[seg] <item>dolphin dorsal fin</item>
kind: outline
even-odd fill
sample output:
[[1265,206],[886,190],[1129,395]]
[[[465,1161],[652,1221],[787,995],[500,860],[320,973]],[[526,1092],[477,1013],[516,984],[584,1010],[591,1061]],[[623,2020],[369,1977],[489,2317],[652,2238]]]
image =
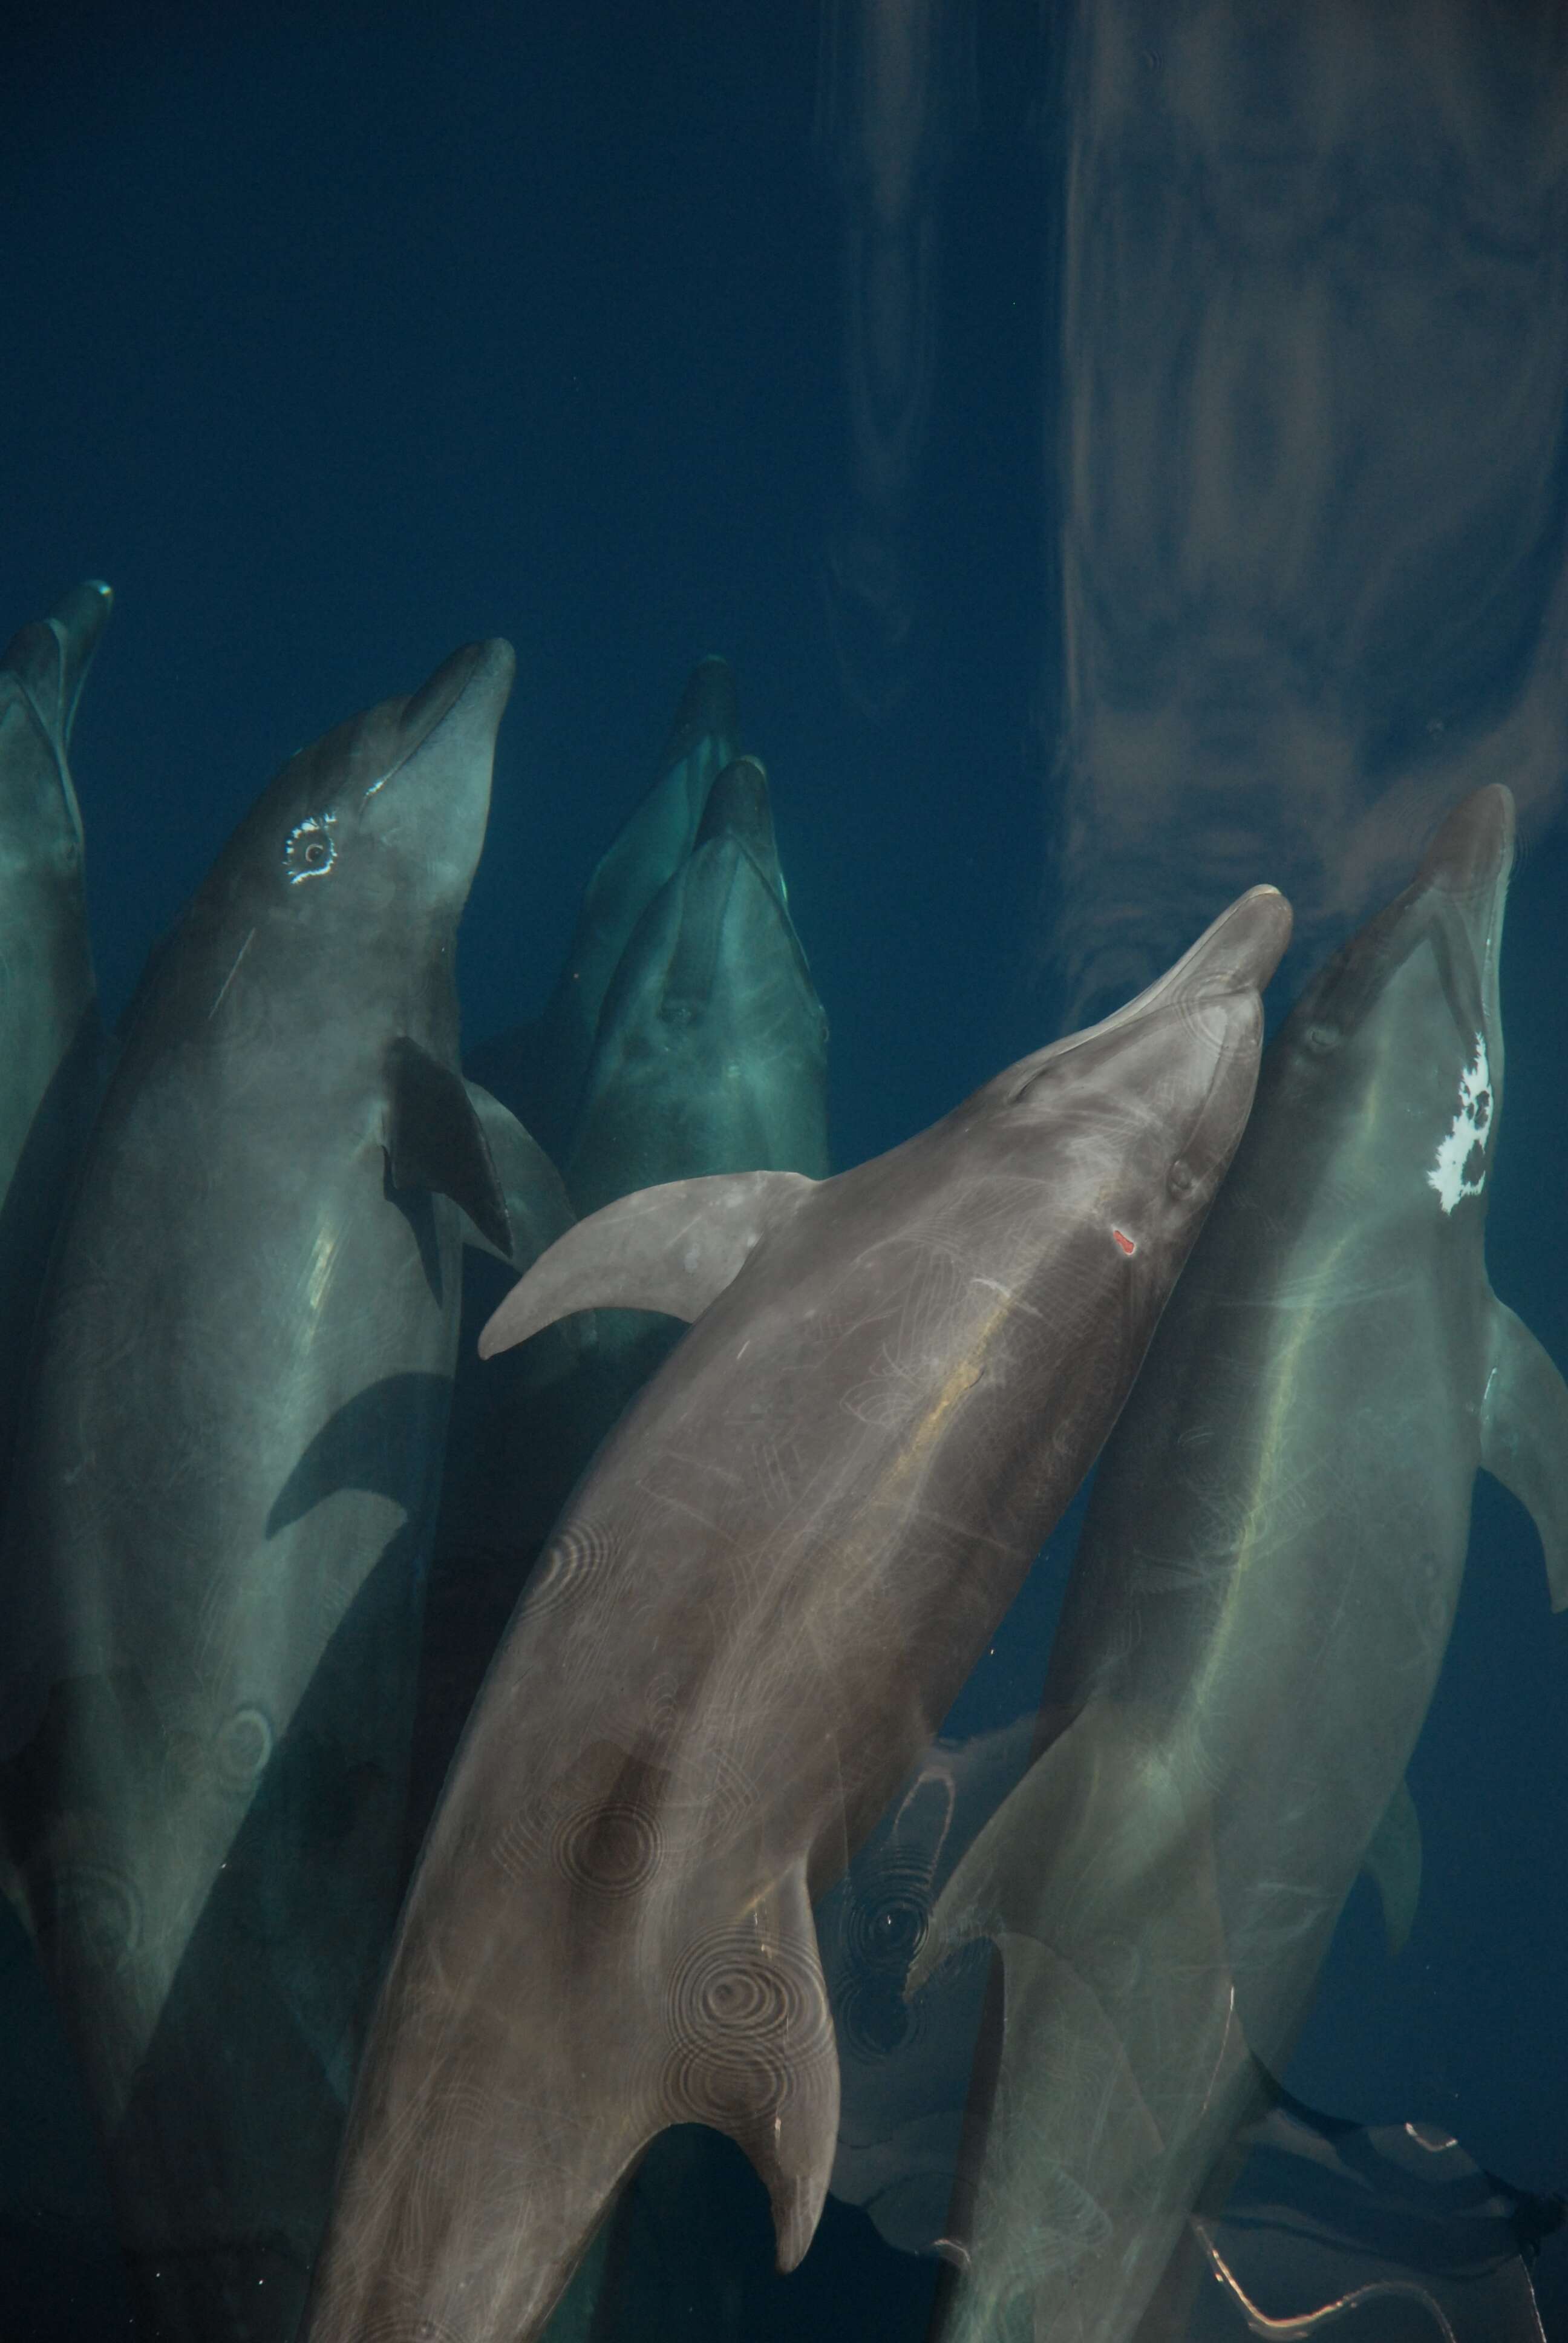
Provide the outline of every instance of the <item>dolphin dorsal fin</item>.
[[754,1171],[667,1183],[618,1199],[567,1232],[513,1289],[480,1332],[479,1355],[492,1357],[572,1312],[597,1308],[640,1309],[694,1322],[732,1281],[763,1235],[788,1220],[817,1183],[800,1173]]
[[423,1188],[447,1195],[463,1211],[492,1248],[511,1259],[512,1236],[503,1189],[480,1118],[459,1074],[407,1036],[392,1042],[387,1056],[388,1102],[385,1145],[395,1189]]
[[1543,1542],[1553,1609],[1568,1608],[1568,1386],[1541,1343],[1511,1310],[1493,1299],[1493,1363],[1482,1407],[1482,1464],[1518,1498],[1531,1514]]

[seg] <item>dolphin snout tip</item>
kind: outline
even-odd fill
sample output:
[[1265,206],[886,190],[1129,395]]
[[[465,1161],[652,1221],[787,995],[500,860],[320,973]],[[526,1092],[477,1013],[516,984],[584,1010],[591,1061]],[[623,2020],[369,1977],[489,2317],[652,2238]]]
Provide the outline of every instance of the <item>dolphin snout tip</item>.
[[1512,791],[1499,781],[1473,791],[1448,813],[1431,840],[1418,878],[1456,895],[1491,890],[1511,871],[1515,844],[1516,813]]

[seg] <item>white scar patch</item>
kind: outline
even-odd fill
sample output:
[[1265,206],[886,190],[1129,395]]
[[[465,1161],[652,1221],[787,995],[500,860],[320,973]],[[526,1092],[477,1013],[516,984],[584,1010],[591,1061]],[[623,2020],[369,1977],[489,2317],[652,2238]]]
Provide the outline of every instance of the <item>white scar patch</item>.
[[1485,1180],[1485,1147],[1493,1114],[1493,1095],[1484,1038],[1477,1034],[1473,1062],[1460,1076],[1459,1104],[1451,1128],[1440,1142],[1435,1161],[1427,1176],[1429,1184],[1438,1192],[1444,1214],[1451,1213],[1462,1197],[1480,1194]]

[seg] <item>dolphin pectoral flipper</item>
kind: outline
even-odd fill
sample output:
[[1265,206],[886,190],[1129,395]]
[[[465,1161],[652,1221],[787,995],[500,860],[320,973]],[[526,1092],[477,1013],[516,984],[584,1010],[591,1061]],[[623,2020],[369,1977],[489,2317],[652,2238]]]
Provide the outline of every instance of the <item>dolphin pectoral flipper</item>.
[[1419,1817],[1406,1781],[1401,1779],[1363,1858],[1362,1867],[1378,1889],[1383,1911],[1386,1941],[1391,1956],[1402,1952],[1414,1923],[1421,1885],[1422,1854]]
[[424,1188],[446,1195],[457,1203],[492,1248],[510,1261],[512,1238],[502,1185],[482,1121],[459,1074],[406,1036],[389,1045],[387,1068],[390,1100],[386,1144],[394,1188]]
[[571,1312],[597,1308],[647,1309],[694,1322],[733,1280],[762,1236],[789,1219],[818,1183],[798,1172],[759,1172],[709,1176],[644,1189],[610,1203],[568,1231],[506,1297],[479,1335],[480,1356],[491,1357]]
[[1071,1831],[1082,1797],[1080,1749],[1099,1729],[1092,1711],[1087,1711],[1038,1757],[1021,1782],[978,1835],[956,1867],[936,1906],[905,1984],[905,1999],[913,1999],[940,1964],[968,1943],[985,1936],[1000,1945],[1009,1932],[1027,1936],[1035,1932],[1033,1880],[1017,1860],[1020,1843],[1029,1845],[1033,1878],[1051,1865]]
[[574,1225],[576,1218],[560,1175],[549,1156],[518,1119],[486,1089],[471,1080],[464,1087],[486,1140],[499,1182],[511,1237],[510,1251],[503,1251],[470,1220],[469,1241],[517,1268],[527,1268]]
[[1493,1364],[1482,1409],[1482,1464],[1515,1495],[1532,1515],[1543,1543],[1553,1610],[1568,1608],[1568,1385],[1538,1340],[1506,1305],[1493,1302]]

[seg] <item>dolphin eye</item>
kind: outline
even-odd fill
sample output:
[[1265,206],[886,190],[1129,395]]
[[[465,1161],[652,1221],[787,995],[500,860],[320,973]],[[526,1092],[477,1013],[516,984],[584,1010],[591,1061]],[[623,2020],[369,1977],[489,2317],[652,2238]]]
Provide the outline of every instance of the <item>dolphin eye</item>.
[[1303,1038],[1308,1047],[1317,1054],[1326,1054],[1338,1047],[1342,1038],[1342,1029],[1330,1021],[1318,1021],[1307,1026]]
[[1179,1158],[1171,1164],[1168,1176],[1168,1190],[1171,1194],[1179,1199],[1188,1197],[1196,1187],[1196,1175],[1191,1166],[1185,1159]]
[[291,885],[306,880],[326,875],[337,859],[337,846],[330,830],[335,819],[333,814],[307,816],[290,833],[284,849],[285,870]]

